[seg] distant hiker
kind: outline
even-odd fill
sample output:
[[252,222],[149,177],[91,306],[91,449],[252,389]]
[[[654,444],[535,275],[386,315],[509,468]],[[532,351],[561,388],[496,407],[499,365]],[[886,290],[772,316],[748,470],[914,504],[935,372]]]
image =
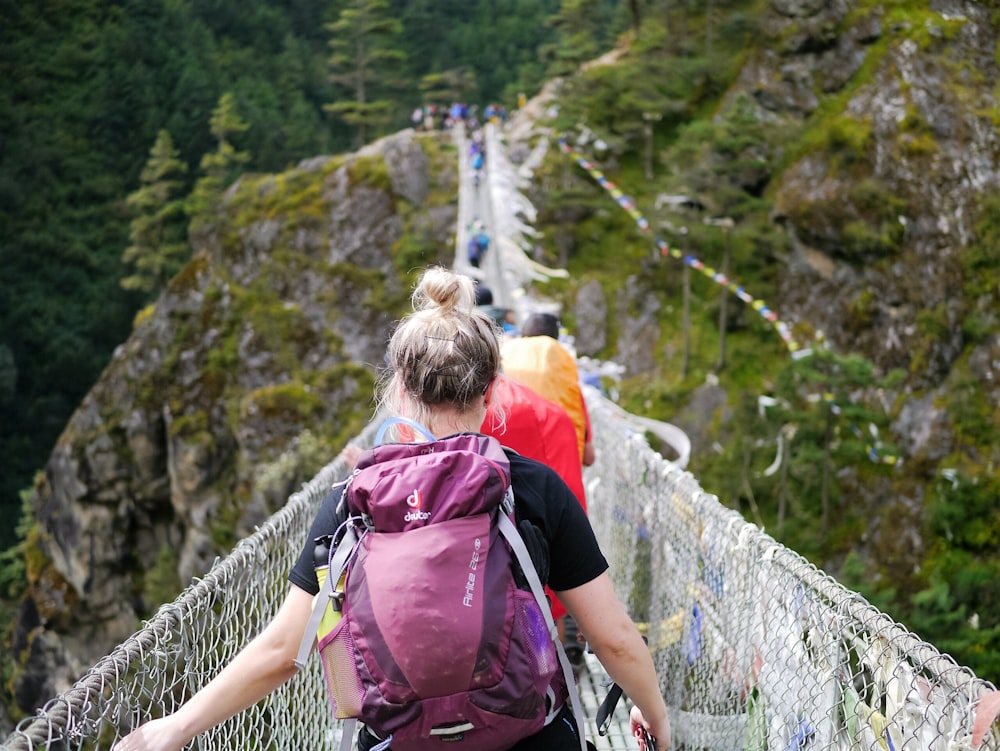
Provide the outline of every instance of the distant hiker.
[[521,329],[521,337],[504,340],[503,359],[504,372],[512,378],[532,388],[547,398],[563,406],[576,424],[581,460],[584,466],[589,466],[595,459],[589,418],[580,383],[580,377],[574,357],[559,341],[559,322],[557,317],[549,313],[534,313],[526,320]]
[[519,336],[520,332],[516,322],[515,312],[511,309],[505,309],[501,325],[505,334],[509,336]]
[[493,294],[491,289],[477,280],[473,280],[475,285],[475,301],[477,306],[485,306],[493,304]]
[[[511,451],[502,451],[513,496],[515,521],[538,558],[532,559],[557,597],[579,623],[594,653],[634,705],[631,713],[632,733],[648,730],[663,750],[670,746],[670,722],[650,652],[614,590],[606,562],[582,507],[558,474],[545,465]],[[422,424],[437,442],[458,434],[496,443],[479,433],[500,372],[500,344],[494,324],[476,310],[472,280],[438,267],[425,271],[413,296],[413,312],[398,324],[388,346],[390,373],[382,384],[380,401],[387,413]],[[297,673],[295,661],[320,586],[314,562],[315,541],[336,531],[348,511],[340,506],[345,484],[338,484],[320,508],[300,557],[291,572],[289,592],[273,620],[216,677],[175,712],[145,724],[114,745],[113,751],[178,751],[198,735],[261,700]],[[417,746],[391,741],[391,733],[406,739],[410,724],[387,730],[376,721],[361,728],[359,750],[429,748],[439,734],[467,733],[468,749],[498,748],[473,741],[496,731],[478,724],[481,716],[511,713],[502,726],[526,728],[520,740],[498,747],[512,751],[575,751],[584,741],[571,708],[565,704],[566,684],[556,681],[547,704],[523,701],[530,695],[498,697],[484,708],[442,698],[434,710],[437,717],[451,705],[452,721],[425,728],[431,737]],[[402,642],[414,661],[438,654],[443,677],[451,679],[456,662],[449,650],[461,635],[442,632],[439,638]],[[484,606],[486,576],[472,578],[467,571],[461,594],[473,606]],[[420,510],[435,497],[412,492],[413,525],[433,516]],[[406,578],[408,571],[381,571],[383,583],[404,583],[419,596],[417,583]],[[461,487],[475,479],[465,475],[451,484]],[[407,669],[397,663],[388,667],[404,677]],[[401,535],[418,534],[437,525],[433,523]],[[479,556],[471,559],[485,569],[489,564]],[[369,697],[369,688],[362,687],[356,698]],[[435,691],[433,680],[420,693]],[[356,645],[365,657],[366,641]],[[351,655],[351,671],[360,666]],[[393,546],[387,538],[383,552]],[[436,444],[425,444],[432,454]]]
[[469,262],[473,267],[478,268],[489,246],[490,241],[488,236],[483,230],[476,230],[470,237],[467,244],[467,253]]
[[[473,281],[444,269],[432,268],[424,273],[413,296],[414,311],[400,322],[387,347],[390,370],[380,387],[380,402],[388,414],[420,423],[435,441],[413,455],[427,456],[450,437],[484,442],[499,451],[510,474],[502,476],[512,489],[515,521],[535,555],[523,575],[544,579],[587,636],[592,650],[634,705],[631,714],[632,734],[647,730],[663,750],[670,746],[670,723],[651,655],[615,591],[603,556],[583,509],[563,480],[547,466],[496,445],[495,440],[479,434],[500,370],[500,346],[495,325],[475,309]],[[322,504],[292,573],[287,597],[274,618],[216,677],[173,713],[145,724],[114,745],[113,751],[178,751],[199,735],[262,699],[297,673],[295,660],[320,586],[314,561],[315,541],[334,533],[348,512],[340,504],[345,485],[340,483]],[[491,697],[487,707],[441,701],[431,710],[436,718],[451,712],[449,722],[436,722],[424,730],[430,737],[419,743],[393,742],[391,733],[402,739],[420,727],[418,710],[410,723],[389,730],[375,720],[360,729],[359,750],[429,748],[441,736],[465,735],[468,749],[519,751],[572,751],[584,745],[573,710],[566,704],[567,688],[564,681],[554,681],[548,702],[531,701],[532,695]],[[480,550],[495,549],[490,535],[470,552],[472,564],[457,595],[471,607],[490,608],[524,591],[486,592],[487,576],[471,576],[489,570],[489,558],[483,560]],[[443,629],[437,639],[400,640],[408,658],[424,662],[430,654],[441,660],[442,680],[453,680],[457,661],[451,649],[464,635]],[[520,740],[498,746],[477,743],[497,729],[479,724],[481,716],[500,717],[499,726],[526,728]],[[419,597],[423,581],[406,578],[410,571],[378,570],[382,582],[406,587],[408,596]],[[409,493],[412,523],[419,525],[432,515],[422,507],[433,507],[434,493],[423,495],[418,487]],[[346,659],[346,678],[371,657],[363,640]],[[377,664],[405,678],[410,664]],[[467,474],[451,484],[458,487],[481,481]],[[371,696],[370,688],[352,695],[359,706]],[[417,691],[417,698],[437,688],[433,679]],[[425,612],[444,603],[415,600]],[[431,521],[421,528],[400,535],[419,534],[438,525]],[[409,617],[404,604],[398,599],[390,604]],[[358,466],[379,455],[366,451]],[[398,455],[399,445],[380,446]],[[513,670],[533,669],[527,660]],[[499,561],[510,561],[510,554],[497,553]],[[334,544],[329,553],[334,557],[342,551]],[[331,659],[330,669],[344,664]],[[393,624],[391,606],[386,623]]]

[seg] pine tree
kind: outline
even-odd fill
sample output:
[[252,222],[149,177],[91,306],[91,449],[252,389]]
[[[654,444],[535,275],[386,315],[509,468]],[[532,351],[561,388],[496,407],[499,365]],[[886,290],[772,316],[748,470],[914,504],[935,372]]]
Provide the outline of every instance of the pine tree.
[[154,292],[160,289],[179,268],[188,251],[188,246],[183,233],[183,201],[173,197],[181,184],[178,177],[187,170],[187,165],[181,161],[169,132],[164,129],[159,132],[140,177],[141,186],[126,198],[126,203],[135,215],[130,225],[130,244],[123,253],[122,262],[132,267],[132,273],[122,278],[119,283],[123,289]]
[[422,77],[418,86],[423,96],[425,102],[448,106],[455,102],[467,101],[477,88],[476,78],[474,72],[467,68],[456,68],[438,73],[431,73]]
[[250,129],[249,125],[243,121],[236,110],[234,95],[228,92],[221,96],[219,102],[210,119],[210,130],[218,145],[216,151],[207,153],[202,157],[200,165],[203,175],[196,183],[192,192],[186,200],[185,208],[191,218],[190,231],[192,237],[196,237],[210,225],[212,216],[219,205],[224,190],[232,178],[235,168],[250,160],[249,152],[235,150],[230,140],[232,136]]
[[357,135],[358,146],[365,144],[370,129],[380,130],[392,121],[397,107],[394,101],[384,96],[388,89],[401,85],[397,70],[406,57],[403,52],[394,47],[403,32],[402,23],[389,15],[391,11],[388,0],[352,0],[335,22],[326,27],[331,34],[330,45],[332,53],[328,60],[331,81],[344,87],[350,92],[349,97],[324,106],[325,110],[358,128]]
[[837,470],[849,465],[872,462],[880,463],[895,456],[894,447],[882,445],[878,440],[879,429],[887,426],[888,418],[881,406],[870,406],[863,396],[896,386],[901,374],[894,372],[882,378],[877,377],[872,363],[860,355],[840,355],[818,345],[810,355],[790,362],[779,375],[775,387],[781,406],[777,411],[783,423],[795,425],[794,436],[788,451],[789,472],[799,480],[798,497],[815,497],[818,483],[821,528],[826,529],[830,518],[830,504],[839,494],[836,484]]
[[558,36],[557,43],[545,46],[540,53],[548,60],[550,74],[556,76],[572,75],[582,64],[597,58],[608,40],[603,38],[610,22],[609,13],[603,0],[563,0],[558,13],[546,19],[547,25],[555,28]]

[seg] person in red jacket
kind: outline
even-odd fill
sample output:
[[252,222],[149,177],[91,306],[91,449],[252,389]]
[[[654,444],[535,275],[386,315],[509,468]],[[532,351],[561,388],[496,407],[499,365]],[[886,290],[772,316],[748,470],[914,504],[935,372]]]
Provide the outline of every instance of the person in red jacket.
[[555,470],[571,489],[586,512],[586,502],[581,463],[577,448],[576,427],[565,409],[521,383],[501,376],[494,387],[494,398],[489,407],[480,432],[495,437],[504,445],[525,456],[538,460]]

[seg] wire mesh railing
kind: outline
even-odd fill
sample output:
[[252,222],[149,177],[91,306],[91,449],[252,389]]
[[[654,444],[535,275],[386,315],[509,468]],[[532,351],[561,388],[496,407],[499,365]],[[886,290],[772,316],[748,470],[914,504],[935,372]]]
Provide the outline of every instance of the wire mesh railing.
[[[610,565],[615,587],[648,638],[665,698],[672,711],[675,749],[730,750],[956,751],[1000,748],[1000,737],[987,708],[994,706],[995,688],[929,645],[707,494],[691,475],[659,456],[613,404],[587,389],[598,461],[586,471],[589,514]],[[35,749],[104,749],[141,722],[171,711],[207,682],[273,616],[288,588],[286,576],[303,543],[311,520],[331,484],[347,472],[339,459],[328,466],[280,511],[93,668],[65,693],[51,700],[3,742],[4,751]],[[197,738],[200,749],[265,748],[274,749],[331,748],[340,736],[340,726],[329,710],[318,660],[258,705]],[[634,748],[634,741],[621,734],[604,748]],[[370,443],[370,428],[358,441]]]

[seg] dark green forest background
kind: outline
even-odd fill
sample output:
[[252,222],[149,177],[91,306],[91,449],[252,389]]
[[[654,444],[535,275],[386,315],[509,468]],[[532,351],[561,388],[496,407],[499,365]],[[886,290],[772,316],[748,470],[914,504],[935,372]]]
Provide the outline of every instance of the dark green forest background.
[[[1,0],[0,11],[0,467],[0,550],[13,544],[21,490],[29,486],[71,414],[130,331],[134,314],[157,292],[127,292],[118,284],[127,271],[120,258],[129,241],[130,211],[124,199],[139,187],[141,172],[159,131],[166,129],[187,168],[180,193],[190,190],[200,175],[200,158],[217,148],[209,120],[223,93],[232,93],[237,114],[250,127],[232,137],[236,147],[249,156],[241,168],[253,172],[280,171],[304,158],[348,150],[358,130],[323,108],[350,95],[350,88],[332,81],[330,29],[345,8],[379,3],[241,0],[122,0],[47,0],[31,3]],[[435,74],[463,82],[468,102],[514,104],[519,91],[533,92],[553,68],[556,25],[547,21],[560,10],[559,0],[393,0],[379,13],[400,22],[403,30],[391,44],[401,52],[382,79],[397,86],[380,92],[392,105],[381,132],[408,126],[410,112],[426,98],[419,85],[442,87]],[[597,3],[606,19],[599,45],[613,41],[614,2]]]

